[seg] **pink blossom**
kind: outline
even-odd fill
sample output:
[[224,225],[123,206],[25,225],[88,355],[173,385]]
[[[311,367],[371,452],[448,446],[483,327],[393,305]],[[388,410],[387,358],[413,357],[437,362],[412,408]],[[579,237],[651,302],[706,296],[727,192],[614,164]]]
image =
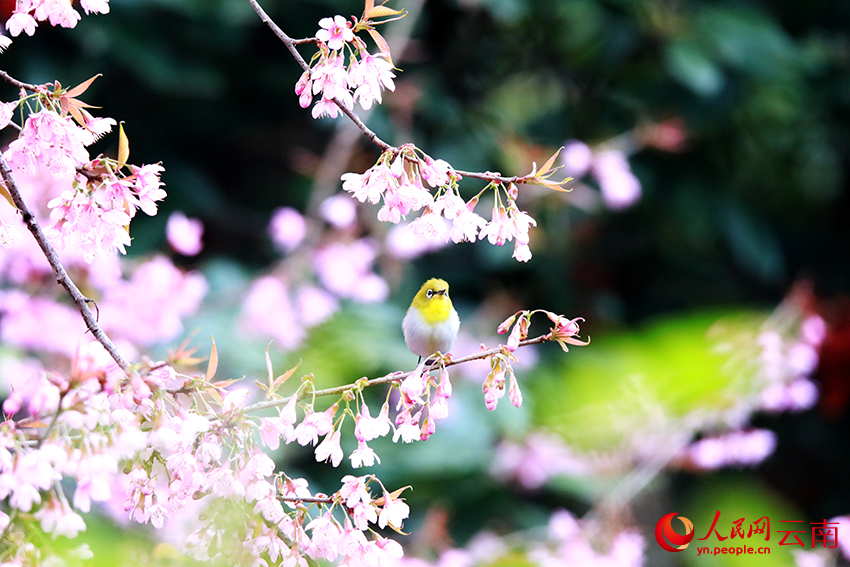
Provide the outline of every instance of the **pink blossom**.
[[817,315],[813,315],[805,318],[801,325],[801,331],[804,341],[814,346],[819,346],[825,337],[827,332],[827,327],[823,318]]
[[482,228],[479,234],[479,239],[487,238],[491,244],[503,245],[505,241],[509,241],[513,239],[516,229],[516,225],[513,220],[508,218],[508,214],[504,206],[498,205],[494,206],[492,219]]
[[285,426],[279,417],[260,419],[259,433],[261,441],[272,450],[278,449],[281,437],[285,437],[287,431],[293,428]]
[[707,437],[693,444],[689,449],[688,454],[697,466],[707,469],[714,469],[730,465],[753,465],[762,461],[774,451],[776,444],[776,435],[772,431],[763,429],[756,429],[749,431],[738,431],[715,437]]
[[333,466],[338,467],[344,455],[340,445],[341,437],[341,430],[331,431],[315,449],[315,455],[317,462],[326,462],[330,460]]
[[515,376],[513,372],[510,373],[508,396],[511,402],[515,407],[521,407],[523,399]]
[[393,257],[404,260],[409,260],[420,256],[426,253],[441,249],[447,244],[443,241],[437,240],[431,240],[421,237],[415,233],[413,223],[407,224],[401,223],[390,228],[387,234],[385,243],[388,251]]
[[334,293],[339,297],[357,299],[363,301],[380,301],[386,298],[389,291],[387,284],[382,278],[370,272],[376,253],[374,246],[370,241],[362,239],[348,244],[336,242],[319,249],[314,256],[313,264],[319,279],[326,289]]
[[247,388],[238,388],[227,392],[221,402],[222,410],[226,412],[231,412],[244,406],[250,392]]
[[84,10],[86,14],[95,13],[100,13],[104,14],[109,13],[110,9],[108,2],[110,0],[81,0],[81,5]]
[[[420,171],[422,178],[433,188],[445,186],[450,182],[451,177],[455,175],[453,168],[445,161],[441,159],[434,160],[426,155],[424,164],[420,163]],[[459,211],[460,202],[458,203],[459,197],[453,191],[449,191],[445,194],[455,196],[455,208]],[[450,220],[455,217],[446,214],[446,218]]]
[[336,404],[324,412],[315,412],[309,411],[301,423],[296,426],[293,432],[293,438],[287,438],[287,443],[295,439],[300,445],[304,446],[309,443],[315,446],[318,442],[318,437],[328,434],[332,429],[332,417],[333,413],[327,413],[331,411],[336,412]]
[[340,497],[343,498],[347,507],[352,508],[359,502],[367,504],[371,503],[372,497],[366,485],[367,476],[356,477],[352,475],[347,475],[342,478],[343,485],[339,492]]
[[340,546],[343,531],[334,519],[331,512],[327,512],[313,520],[306,525],[305,529],[311,531],[310,544],[306,551],[309,556],[315,559],[323,559],[329,561],[334,561],[338,554],[338,550]]
[[180,211],[176,211],[169,216],[166,228],[167,239],[171,247],[176,251],[186,256],[195,256],[202,250],[203,244],[201,239],[203,234],[203,225],[201,221],[197,219],[191,219],[187,217]]
[[369,523],[376,523],[378,518],[375,506],[365,502],[359,502],[353,506],[351,516],[352,520],[357,528],[361,530],[365,530],[369,529]]
[[269,456],[261,452],[256,452],[246,464],[244,469],[250,479],[263,479],[270,476],[274,473],[275,465]]
[[374,541],[378,548],[384,551],[385,556],[394,559],[401,559],[403,556],[403,548],[399,543],[391,539],[383,537],[376,533]]
[[359,468],[363,466],[373,466],[376,461],[380,464],[380,459],[372,449],[363,440],[359,440],[357,449],[351,453],[350,458],[352,464],[352,468]]
[[641,198],[641,186],[639,181],[632,172],[625,154],[621,151],[612,149],[600,151],[594,158],[593,167],[594,174],[599,183],[603,199],[607,206],[612,209],[617,210],[630,207]]
[[166,192],[161,188],[162,184],[160,178],[160,174],[165,170],[160,164],[149,164],[138,167],[133,166],[135,177],[134,187],[139,201],[139,206],[148,216],[154,216],[157,211],[156,201],[160,201],[166,197]]
[[405,204],[399,192],[393,188],[389,188],[383,194],[384,204],[378,212],[377,217],[381,222],[390,222],[394,224],[398,223],[406,216],[410,209]]
[[13,37],[17,37],[22,31],[31,36],[33,35],[37,26],[36,20],[29,13],[15,10],[6,23],[6,28]]
[[400,210],[403,211],[402,216],[406,215],[409,211],[417,211],[423,208],[429,208],[434,205],[434,201],[433,197],[428,190],[424,188],[418,180],[411,180],[407,175],[403,174],[400,178],[398,186],[396,190],[400,203]]
[[95,257],[116,252],[126,253],[125,247],[130,245],[131,241],[126,228],[132,219],[124,210],[102,208],[98,203],[95,196],[80,192],[64,191],[61,195],[48,203],[48,207],[52,209],[50,217],[53,224],[47,228],[48,235],[52,240],[57,241],[60,248],[70,243],[82,249],[84,259],[88,262],[93,261]]
[[453,242],[458,243],[462,241],[474,242],[479,235],[479,231],[487,225],[487,221],[482,217],[476,213],[468,211],[459,213],[454,219],[450,235]]
[[428,386],[428,378],[427,374],[424,370],[425,360],[422,360],[414,371],[409,374],[401,383],[399,389],[403,396],[403,400],[406,405],[412,405],[419,401],[422,396],[425,392]]
[[338,15],[333,18],[328,17],[320,19],[319,24],[321,28],[316,34],[316,38],[327,44],[331,50],[338,50],[342,48],[346,42],[350,42],[355,38],[349,24],[344,17]]
[[36,19],[40,21],[48,20],[52,26],[59,26],[67,28],[73,28],[80,19],[80,15],[72,7],[71,3],[62,2],[62,1],[49,0],[40,2],[36,5],[34,14]]
[[355,437],[360,441],[369,441],[387,435],[391,428],[391,423],[388,416],[389,406],[386,401],[383,405],[378,417],[371,418],[368,406],[364,403],[361,407],[361,412],[356,416]]
[[260,525],[260,529],[261,535],[253,540],[252,543],[256,550],[267,553],[272,562],[276,563],[281,554],[282,550],[286,548],[286,543],[279,536],[277,526]]
[[807,375],[811,373],[816,369],[818,362],[818,357],[817,350],[811,345],[803,342],[799,342],[791,345],[788,351],[787,361],[791,370],[797,374],[802,375]]
[[518,261],[523,262],[527,262],[532,258],[532,254],[528,245],[523,245],[517,240],[515,247],[512,257]]
[[19,290],[0,291],[0,314],[2,314],[2,325],[0,325],[0,337],[5,343],[25,349],[50,351],[72,357],[86,330],[78,312],[73,309],[45,297],[31,296]]
[[584,176],[588,171],[592,165],[593,155],[591,148],[586,144],[577,140],[571,140],[566,143],[563,151],[559,156],[564,167],[564,171],[567,175],[578,178]]
[[306,326],[311,327],[319,324],[323,322],[333,315],[339,308],[339,303],[336,298],[331,295],[320,288],[313,286],[305,286],[298,290],[296,302],[298,316]]
[[362,202],[368,200],[373,203],[379,202],[381,195],[386,187],[370,182],[370,175],[374,168],[372,168],[363,174],[352,173],[350,172],[346,173],[341,176],[343,183],[343,190],[352,193],[355,198]]
[[108,501],[112,495],[109,483],[109,475],[114,474],[118,469],[118,460],[103,454],[99,455],[93,455],[79,463],[76,474],[77,484],[73,499],[73,506],[83,512],[89,512],[91,500],[102,502]]
[[0,129],[2,129],[9,125],[11,121],[18,104],[18,101],[13,101],[15,102],[0,103]]
[[333,98],[326,98],[324,95],[313,107],[311,114],[314,119],[325,117],[335,118],[338,116],[340,111]]
[[303,108],[309,107],[312,101],[312,82],[310,79],[311,74],[309,70],[303,73],[296,84],[295,91],[299,98],[299,105]]
[[52,534],[54,538],[58,536],[63,536],[71,539],[76,538],[80,531],[85,531],[86,526],[81,516],[74,512],[67,503],[56,498],[51,498],[42,508],[34,513],[34,517],[40,521],[42,529],[47,533]]
[[288,207],[283,207],[275,210],[269,225],[269,233],[274,244],[281,250],[287,253],[292,252],[303,240],[307,232],[307,226],[304,217],[295,209]]
[[384,504],[378,518],[378,524],[382,529],[388,525],[394,528],[401,529],[403,522],[409,515],[409,509],[408,505],[404,503],[402,499],[393,499],[388,492],[384,491]]
[[[296,479],[289,479],[288,477],[284,480],[281,492],[281,496],[285,498],[308,498],[312,496],[311,492],[308,489],[308,482],[304,479],[300,478]],[[295,504],[289,501],[283,501],[289,508],[295,508]]]
[[408,413],[399,423],[397,420],[397,426],[393,438],[393,442],[397,442],[400,437],[404,443],[410,443],[420,439],[420,429],[417,422]]
[[50,110],[43,110],[29,115],[18,138],[10,143],[4,156],[12,169],[36,176],[39,167],[43,167],[58,179],[72,179],[76,174],[76,168],[89,161],[89,153],[84,147],[94,141],[90,133],[75,124],[70,117],[61,117]]
[[395,76],[392,70],[392,65],[383,54],[373,55],[364,52],[361,53],[361,59],[354,61],[349,70],[349,82],[352,88],[355,88],[353,95],[353,102],[359,102],[363,110],[369,110],[374,102],[382,103],[381,91],[385,88],[393,92],[395,88],[393,80]]
[[441,216],[433,213],[426,213],[414,220],[410,225],[416,235],[429,240],[438,241],[446,241],[447,228],[445,222]]
[[140,265],[129,281],[122,281],[108,288],[100,305],[102,326],[115,336],[124,337],[139,344],[147,345],[172,339],[179,335],[183,329],[182,318],[192,314],[197,310],[208,289],[207,281],[199,272],[184,273],[165,257],[159,256]]
[[[356,220],[356,208],[349,197],[339,194],[326,199],[319,205],[319,216],[324,220],[330,223],[334,228],[342,230],[351,227]],[[348,176],[354,174],[344,174]]]
[[285,350],[291,350],[300,344],[306,333],[297,319],[296,314],[291,304],[286,286],[278,279],[272,276],[263,276],[254,281],[243,304],[243,315],[242,324],[253,334],[270,335],[276,342],[276,346]]
[[430,438],[431,435],[433,435],[436,429],[435,419],[430,414],[422,423],[420,429],[420,440],[425,441]]

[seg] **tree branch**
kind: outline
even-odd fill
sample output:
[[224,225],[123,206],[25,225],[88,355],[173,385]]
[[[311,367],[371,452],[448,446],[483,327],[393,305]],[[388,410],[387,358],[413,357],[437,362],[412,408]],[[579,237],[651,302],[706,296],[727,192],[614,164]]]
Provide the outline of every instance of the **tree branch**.
[[277,496],[277,500],[281,501],[294,502],[319,503],[323,503],[330,504],[334,502],[333,497],[293,497]]
[[[306,72],[310,72],[310,66],[295,48],[299,45],[313,43],[318,43],[318,39],[314,37],[295,40],[289,36],[272,20],[259,4],[257,0],[246,0],[262,20],[285,45],[301,68]],[[342,112],[359,128],[368,139],[384,151],[397,148],[380,139],[375,132],[368,128],[354,111],[346,107],[337,97],[332,100]],[[523,184],[528,183],[528,176],[503,176],[498,173],[489,172],[481,173],[455,170],[460,176],[492,182]]]
[[22,82],[14,78],[4,71],[0,70],[0,77],[11,84],[19,88],[35,92],[41,88],[37,85]]
[[[443,366],[448,367],[488,357],[501,352],[507,347],[499,344],[499,346],[484,350],[477,353],[446,362]],[[305,391],[298,395],[299,400],[308,397],[317,397],[341,394],[355,387],[357,383],[325,389],[322,390]],[[401,381],[411,375],[413,371],[404,372],[397,371],[381,377],[368,380],[362,386],[366,387]],[[291,396],[285,398],[260,402],[245,407],[243,411],[247,413],[284,405],[291,400]],[[542,343],[551,340],[551,333],[519,342],[519,347]],[[440,367],[435,360],[427,369],[428,372]]]
[[92,334],[101,344],[124,372],[129,373],[130,365],[123,357],[108,337],[100,327],[87,304],[90,300],[82,294],[68,275],[57,254],[22,197],[13,179],[11,170],[4,157],[0,156],[0,174],[13,201],[20,213],[28,229],[33,235],[53,270],[59,284],[67,290],[80,312],[87,327]]

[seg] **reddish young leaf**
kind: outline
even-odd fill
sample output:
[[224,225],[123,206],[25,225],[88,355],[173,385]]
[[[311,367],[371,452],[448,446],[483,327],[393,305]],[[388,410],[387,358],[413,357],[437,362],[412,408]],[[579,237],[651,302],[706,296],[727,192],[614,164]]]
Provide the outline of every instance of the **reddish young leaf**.
[[94,81],[102,75],[100,74],[94,76],[80,84],[68,90],[64,95],[69,98],[73,98],[83,94]]
[[210,382],[214,376],[217,369],[218,361],[217,352],[215,342],[213,337],[211,337],[212,343],[211,353],[209,359],[207,371],[204,379],[208,382]]

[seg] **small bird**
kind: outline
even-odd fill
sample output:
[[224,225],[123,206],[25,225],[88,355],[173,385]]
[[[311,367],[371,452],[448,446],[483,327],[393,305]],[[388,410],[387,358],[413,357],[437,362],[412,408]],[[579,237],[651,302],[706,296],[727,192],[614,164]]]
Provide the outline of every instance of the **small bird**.
[[437,352],[444,354],[449,352],[457,336],[460,323],[457,313],[453,307],[449,294],[449,287],[446,281],[436,278],[432,278],[425,282],[415,296],[403,320],[402,327],[405,341],[410,351],[422,357],[428,357]]

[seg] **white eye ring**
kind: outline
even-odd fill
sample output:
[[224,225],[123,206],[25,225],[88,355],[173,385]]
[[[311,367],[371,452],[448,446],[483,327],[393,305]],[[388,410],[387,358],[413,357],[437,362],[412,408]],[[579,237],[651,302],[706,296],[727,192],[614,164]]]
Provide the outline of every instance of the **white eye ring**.
[[426,291],[426,297],[429,298],[433,297],[434,293],[434,291],[429,289],[429,290]]

